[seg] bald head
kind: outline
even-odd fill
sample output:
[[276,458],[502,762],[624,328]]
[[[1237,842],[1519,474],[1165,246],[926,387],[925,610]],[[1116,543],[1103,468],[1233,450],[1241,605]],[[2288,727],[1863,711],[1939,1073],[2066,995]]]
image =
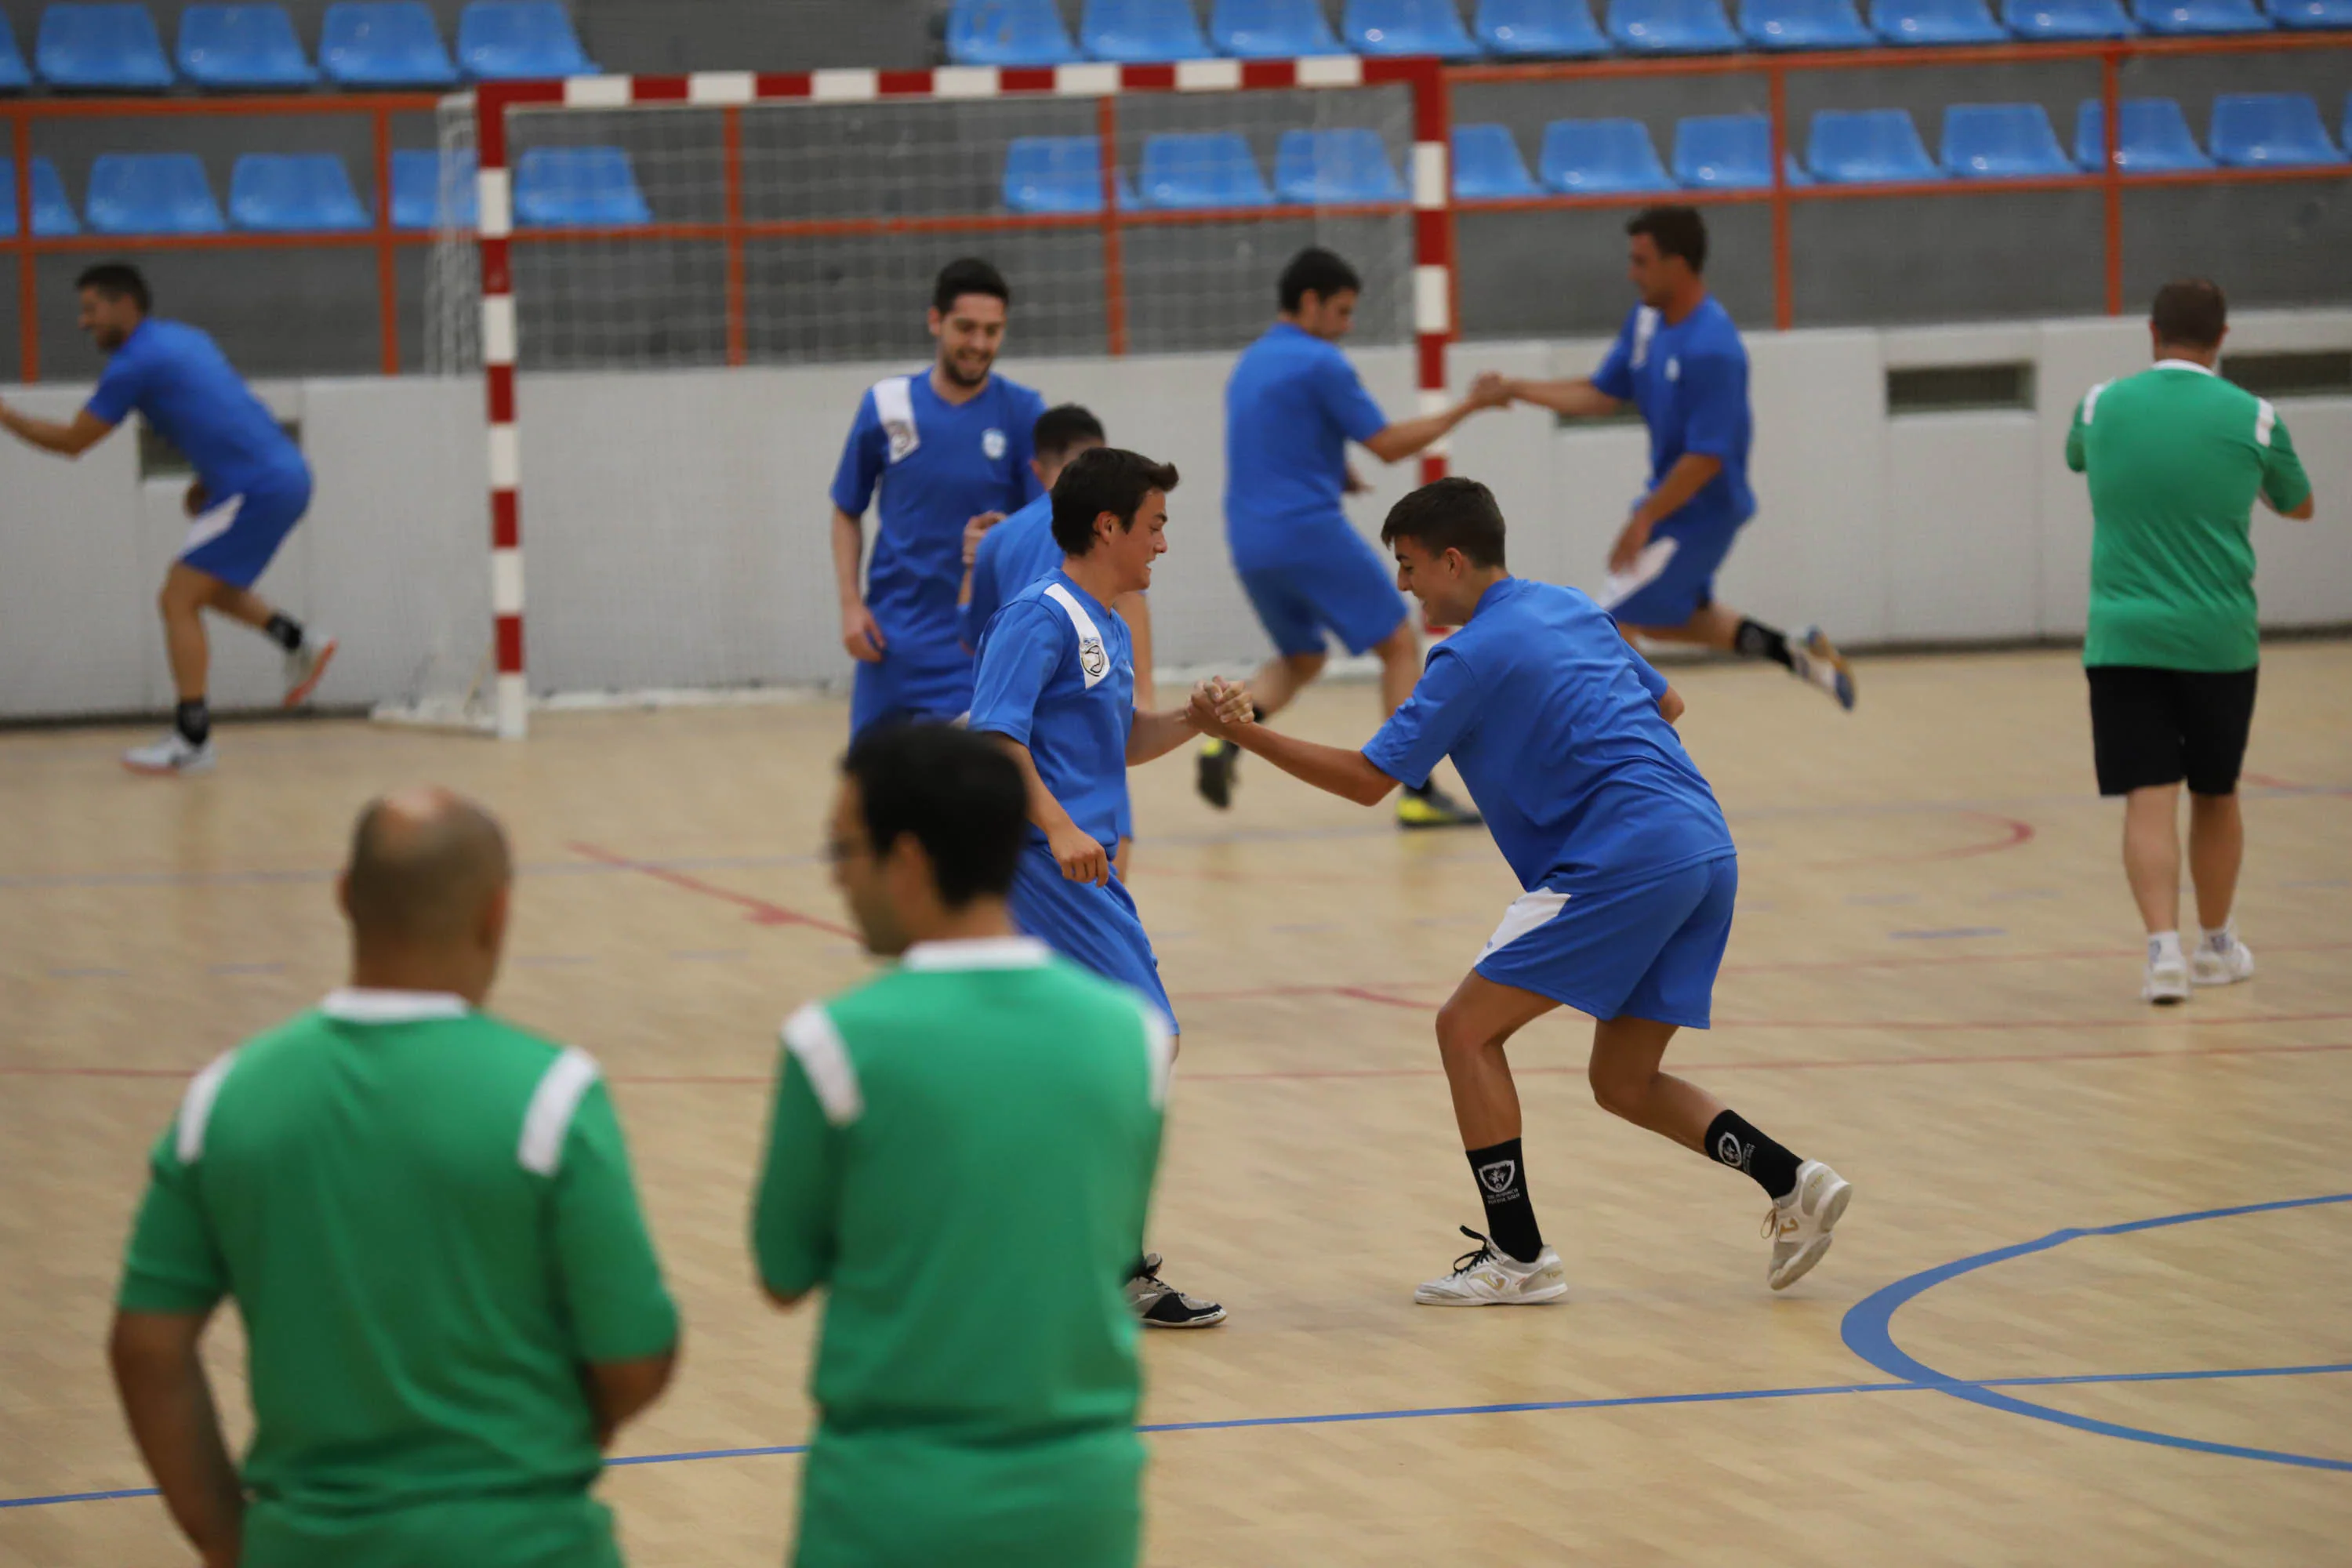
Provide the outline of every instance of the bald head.
[[484,932],[488,912],[510,880],[511,866],[504,833],[484,808],[444,788],[426,787],[390,793],[368,804],[356,823],[345,882],[345,904],[358,947],[461,948],[477,942]]

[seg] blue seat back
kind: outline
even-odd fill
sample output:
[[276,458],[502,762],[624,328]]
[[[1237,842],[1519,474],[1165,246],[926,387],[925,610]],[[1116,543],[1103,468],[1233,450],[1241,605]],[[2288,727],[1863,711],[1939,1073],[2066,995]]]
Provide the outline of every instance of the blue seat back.
[[2274,25],[2271,16],[2250,0],[2133,0],[2133,16],[2147,31],[2162,35],[2200,35],[2270,31]]
[[1030,214],[1094,214],[1102,211],[1103,195],[1100,138],[1084,134],[1080,136],[1026,136],[1013,139],[1008,148],[1002,189],[1003,204],[1013,211]]
[[1135,63],[1150,63],[1206,58],[1212,55],[1189,0],[1087,0],[1080,25],[1080,45],[1094,58]]
[[2329,136],[2315,100],[2305,93],[2219,94],[2213,101],[2208,142],[2212,156],[2222,164],[2240,167],[2317,164],[2341,162],[2343,155]]
[[1407,195],[1379,132],[1365,127],[1285,132],[1277,143],[1275,186],[1278,201],[1313,205],[1402,201]]
[[1634,119],[1555,120],[1546,127],[1538,160],[1539,176],[1550,187],[1568,194],[1598,194],[1669,189],[1671,184],[1644,123]]
[[445,219],[455,226],[471,228],[478,223],[478,160],[472,149],[444,154],[433,151],[415,150],[395,151],[392,155],[392,224],[396,229],[428,230],[441,226]]
[[32,70],[19,49],[16,40],[5,15],[0,15],[0,91],[15,91],[26,89],[32,84]]
[[1727,51],[1740,48],[1740,40],[1715,0],[1609,0],[1606,31],[1618,47],[1630,52],[1651,54]]
[[1318,0],[1215,0],[1209,25],[1210,40],[1218,52],[1244,59],[1330,55],[1343,52]]
[[[2212,167],[2212,162],[2199,145],[2179,101],[2169,99],[2125,99],[2118,103],[2118,146],[2123,168],[2133,173],[2172,172]],[[2104,100],[2085,98],[2077,107],[2074,142],[2075,162],[2088,170],[2098,171],[2105,167]]]
[[1347,0],[1340,30],[1349,47],[1365,55],[1428,55],[1449,59],[1475,58],[1480,52],[1453,0]]
[[1139,182],[1143,204],[1156,208],[1204,208],[1271,205],[1272,197],[1244,137],[1238,132],[1163,133],[1145,139]]
[[2294,29],[2352,29],[2352,0],[2267,0],[2268,12],[2274,23],[2281,27]]
[[513,201],[518,222],[535,226],[628,226],[652,222],[652,212],[638,184],[627,152],[616,146],[532,147],[516,163]]
[[346,86],[388,88],[453,86],[459,78],[429,9],[419,0],[340,0],[327,8],[322,24],[319,64],[328,79]]
[[1945,173],[1958,178],[1993,179],[2071,175],[2077,172],[2061,147],[2046,110],[2038,103],[1953,104],[1945,110],[1940,161]]
[[1690,188],[1756,188],[1770,185],[1770,126],[1769,118],[1761,113],[1685,118],[1676,125],[1672,172],[1677,183]]
[[62,88],[160,91],[174,80],[152,17],[142,4],[52,4],[42,12],[36,41],[35,62],[39,76],[50,85]]
[[1873,29],[1888,42],[1904,46],[2004,42],[2010,35],[1992,16],[1984,0],[1874,0],[1869,17]]
[[[37,237],[69,237],[80,233],[80,226],[68,198],[57,165],[49,158],[37,156],[33,159],[30,197],[32,234]],[[17,191],[14,160],[0,156],[0,237],[15,237],[17,233]]]
[[229,218],[237,228],[263,232],[347,231],[372,227],[371,217],[360,203],[341,158],[332,153],[241,155],[233,166],[229,189]]
[[200,159],[191,153],[104,153],[92,160],[85,214],[91,230],[111,235],[190,235],[220,233],[226,227]]
[[1765,48],[1811,48],[1863,47],[1874,40],[1853,10],[1852,0],[1739,0],[1740,32],[1751,42]]
[[1452,155],[1454,195],[1460,200],[1491,200],[1539,195],[1540,189],[1528,171],[1513,134],[1507,126],[1495,123],[1457,124],[1452,131]]
[[2006,0],[2001,16],[2009,30],[2020,37],[2032,40],[2119,38],[2134,35],[2139,30],[2119,0]]
[[947,21],[946,44],[950,58],[957,64],[1010,67],[1052,66],[1079,59],[1055,0],[956,0]]
[[289,88],[314,83],[319,76],[305,54],[287,10],[276,4],[193,5],[181,14],[176,56],[179,71],[189,80],[206,87],[250,89]]
[[1941,171],[1930,161],[1909,113],[1900,108],[1866,110],[1822,110],[1813,116],[1808,136],[1806,163],[1811,174],[1823,182],[1840,184],[1927,180],[1941,177]]
[[457,34],[457,60],[466,74],[478,79],[524,79],[593,74],[597,68],[583,50],[565,8],[556,0],[473,0],[460,14]]
[[1490,54],[1510,57],[1580,58],[1607,53],[1609,43],[1596,25],[1586,0],[1479,0],[1473,28],[1479,42]]

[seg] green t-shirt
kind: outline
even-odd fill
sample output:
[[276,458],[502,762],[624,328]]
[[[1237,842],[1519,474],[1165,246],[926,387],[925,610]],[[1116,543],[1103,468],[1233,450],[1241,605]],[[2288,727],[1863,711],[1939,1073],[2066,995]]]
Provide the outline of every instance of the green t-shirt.
[[435,1531],[396,1510],[451,1510],[441,1555],[483,1562],[475,1543],[505,1542],[499,1562],[536,1561],[562,1537],[573,1562],[610,1555],[609,1521],[586,1494],[602,1464],[581,1367],[658,1354],[675,1345],[678,1324],[640,1212],[617,1121],[593,1060],[469,1009],[457,996],[414,992],[338,991],[311,1011],[218,1058],[195,1078],[152,1156],[152,1178],[130,1245],[118,1304],[138,1313],[201,1313],[233,1296],[246,1324],[256,1430],[242,1472],[255,1500],[247,1561],[323,1560],[292,1543],[336,1539],[335,1562],[417,1560]]
[[2210,672],[2251,669],[2260,659],[2250,512],[2258,494],[2282,511],[2297,508],[2311,491],[2285,425],[2271,405],[2191,362],[2166,359],[2147,371],[2092,388],[2078,406],[2065,448],[2069,468],[2087,474],[2095,525],[2084,660],[2090,666],[2137,666]]
[[1142,998],[1058,959],[1029,938],[919,944],[889,973],[788,1021],[770,1143],[755,1205],[752,1240],[761,1280],[781,1295],[829,1288],[812,1390],[822,1413],[805,1476],[798,1561],[804,1565],[944,1561],[1090,1567],[1134,1561],[1139,1480],[1138,1329],[1123,1289],[1139,1249],[1156,1163],[1173,1038],[1168,1023]]

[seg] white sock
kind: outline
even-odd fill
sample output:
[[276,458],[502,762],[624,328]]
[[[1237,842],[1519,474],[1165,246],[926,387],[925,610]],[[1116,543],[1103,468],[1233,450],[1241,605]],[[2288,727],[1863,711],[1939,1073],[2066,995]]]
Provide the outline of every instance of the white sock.
[[2185,962],[2178,931],[2168,931],[2150,934],[2147,939],[2147,962],[2152,966],[2162,964],[2179,965]]
[[2202,945],[2209,952],[2226,955],[2237,943],[2233,916],[2226,920],[2222,928],[2202,931]]

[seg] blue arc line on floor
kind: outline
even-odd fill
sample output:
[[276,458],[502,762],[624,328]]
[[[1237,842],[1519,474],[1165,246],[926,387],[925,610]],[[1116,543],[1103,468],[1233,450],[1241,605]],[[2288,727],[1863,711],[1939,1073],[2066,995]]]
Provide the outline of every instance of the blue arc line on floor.
[[2035,1240],[1986,1252],[1920,1271],[1880,1289],[1851,1309],[1842,1321],[1841,1334],[1848,1348],[1870,1364],[1906,1382],[1991,1409],[2129,1441],[2302,1468],[2352,1472],[2352,1460],[2209,1441],[2101,1420],[2014,1397],[1997,1390],[2001,1380],[1967,1380],[1951,1377],[1903,1351],[1892,1339],[1891,1321],[1899,1309],[1929,1289],[1985,1268],[2048,1250],[2084,1237],[2118,1236],[2222,1218],[2352,1203],[2352,1192],[2198,1211],[2095,1227],[2063,1229]]
[[[1497,1415],[1748,1402],[1845,1394],[1949,1392],[1945,1383],[1882,1382],[1529,1402],[1160,1423],[1138,1427],[1145,1435]],[[1984,1388],[2254,1379],[2352,1373],[2352,1362],[2284,1366],[2132,1373],[2053,1374],[1983,1380],[1969,1386]],[[809,1447],[806,1443],[686,1451],[614,1458],[606,1461],[607,1468],[719,1459],[801,1455]],[[0,1500],[0,1510],[157,1496],[152,1487]]]

